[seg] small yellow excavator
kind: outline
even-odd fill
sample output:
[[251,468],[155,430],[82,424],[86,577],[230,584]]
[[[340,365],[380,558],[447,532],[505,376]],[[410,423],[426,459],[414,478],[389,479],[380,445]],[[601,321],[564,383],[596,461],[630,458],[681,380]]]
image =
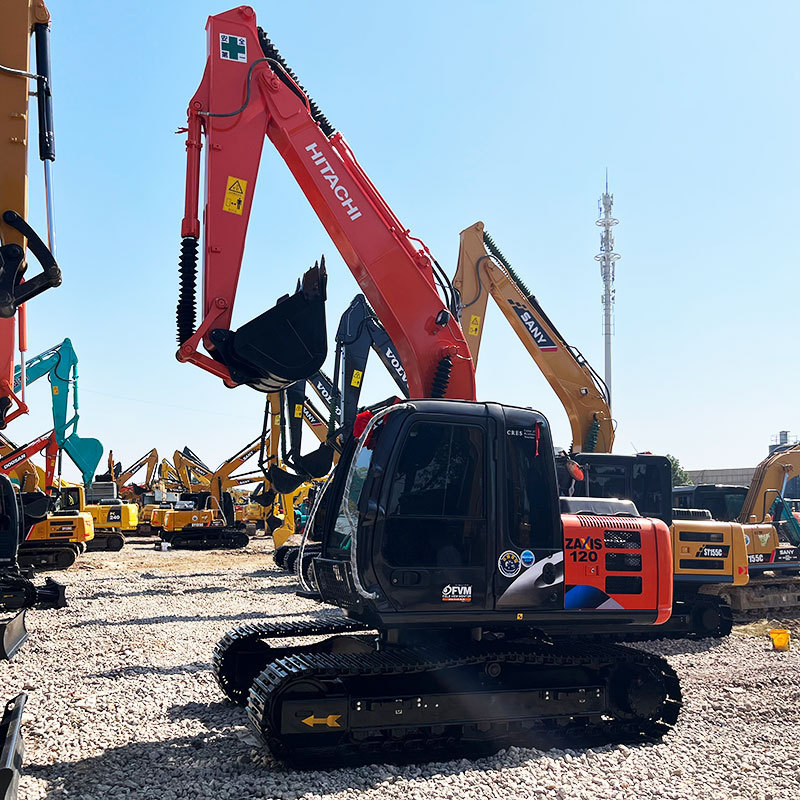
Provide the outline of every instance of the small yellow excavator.
[[89,514],[93,521],[94,537],[88,547],[89,551],[119,551],[124,547],[125,539],[123,532],[134,532],[138,523],[138,505],[130,503],[123,503],[118,497],[101,500],[97,503],[86,503],[85,486],[64,480],[61,480],[57,488],[58,501],[63,509]]
[[[190,490],[181,494],[181,503],[170,509],[156,509],[151,516],[151,528],[157,529],[161,538],[175,548],[193,549],[232,548],[244,548],[249,542],[244,522],[236,519],[236,512],[230,490],[244,480],[247,484],[256,479],[251,474],[238,478],[232,474],[252,457],[262,451],[261,435],[227,459],[213,473],[198,460],[183,452],[176,451],[174,455],[175,466],[182,481]],[[190,508],[178,507],[183,503],[191,504]]]
[[52,490],[44,470],[37,466],[23,448],[18,448],[4,435],[0,434],[0,458],[4,459],[16,451],[20,454],[16,459],[13,467],[7,473],[9,477],[18,487],[23,497],[30,498],[25,517],[30,523],[26,529],[26,537],[20,544],[17,556],[21,568],[34,568],[38,570],[60,570],[70,568],[82,553],[86,552],[94,538],[94,525],[91,515],[72,508],[47,493]]

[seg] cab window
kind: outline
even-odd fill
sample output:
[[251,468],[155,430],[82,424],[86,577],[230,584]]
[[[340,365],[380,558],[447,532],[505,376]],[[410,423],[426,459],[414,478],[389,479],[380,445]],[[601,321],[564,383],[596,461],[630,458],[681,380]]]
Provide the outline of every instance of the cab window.
[[484,469],[485,435],[483,429],[473,426],[420,421],[413,424],[407,434],[392,474],[386,512],[383,553],[389,564],[402,567],[453,567],[478,565],[484,563],[486,546],[485,495]]
[[554,528],[554,495],[552,489],[552,477],[547,468],[549,463],[541,447],[537,456],[535,441],[522,437],[506,437],[506,493],[508,536],[512,544],[524,549],[547,548],[554,546],[556,535]]

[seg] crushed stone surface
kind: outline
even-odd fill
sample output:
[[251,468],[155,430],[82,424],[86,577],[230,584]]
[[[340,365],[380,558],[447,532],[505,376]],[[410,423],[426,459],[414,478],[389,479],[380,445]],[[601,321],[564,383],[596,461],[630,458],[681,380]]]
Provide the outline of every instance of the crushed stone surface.
[[29,697],[22,726],[27,750],[19,794],[21,800],[97,800],[117,797],[150,800],[280,798],[290,800],[494,798],[552,798],[556,800],[624,800],[650,798],[679,800],[795,800],[800,796],[800,650],[772,652],[765,630],[778,624],[791,630],[795,647],[800,649],[800,626],[797,619],[749,620],[725,640],[664,640],[636,645],[667,657],[681,679],[685,707],[674,730],[659,744],[547,751],[512,748],[478,761],[461,760],[414,766],[375,765],[319,772],[289,770],[260,750],[246,727],[244,710],[225,701],[210,671],[211,650],[226,630],[250,620],[286,620],[321,608],[294,595],[294,579],[273,566],[269,545],[256,539],[244,550],[229,552],[160,552],[145,544],[128,543],[121,553],[86,553],[75,568],[56,576],[68,585],[68,609],[28,613],[30,638],[13,661],[0,663],[5,699],[25,690]]

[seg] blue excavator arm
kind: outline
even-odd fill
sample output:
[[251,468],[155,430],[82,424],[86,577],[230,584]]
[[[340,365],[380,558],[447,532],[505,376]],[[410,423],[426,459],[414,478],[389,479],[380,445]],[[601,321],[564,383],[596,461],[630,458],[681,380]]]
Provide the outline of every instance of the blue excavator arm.
[[[92,481],[105,449],[99,439],[77,436],[78,416],[78,359],[69,337],[61,343],[26,361],[24,379],[26,387],[47,374],[51,385],[51,395],[54,431],[59,448],[63,449],[81,472],[84,484]],[[23,372],[18,365],[14,373],[14,390],[17,394],[22,388]],[[72,415],[69,417],[70,387],[72,388]]]

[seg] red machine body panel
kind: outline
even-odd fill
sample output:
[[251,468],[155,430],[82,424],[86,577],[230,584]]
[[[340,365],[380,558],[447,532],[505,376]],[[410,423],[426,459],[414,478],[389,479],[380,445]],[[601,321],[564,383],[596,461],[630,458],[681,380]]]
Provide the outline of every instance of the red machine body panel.
[[656,625],[665,622],[671,614],[673,593],[672,550],[669,530],[661,520],[646,518],[628,518],[564,514],[562,518],[564,533],[564,579],[565,583],[564,606],[566,610],[624,609],[635,610],[651,610],[656,612]]

